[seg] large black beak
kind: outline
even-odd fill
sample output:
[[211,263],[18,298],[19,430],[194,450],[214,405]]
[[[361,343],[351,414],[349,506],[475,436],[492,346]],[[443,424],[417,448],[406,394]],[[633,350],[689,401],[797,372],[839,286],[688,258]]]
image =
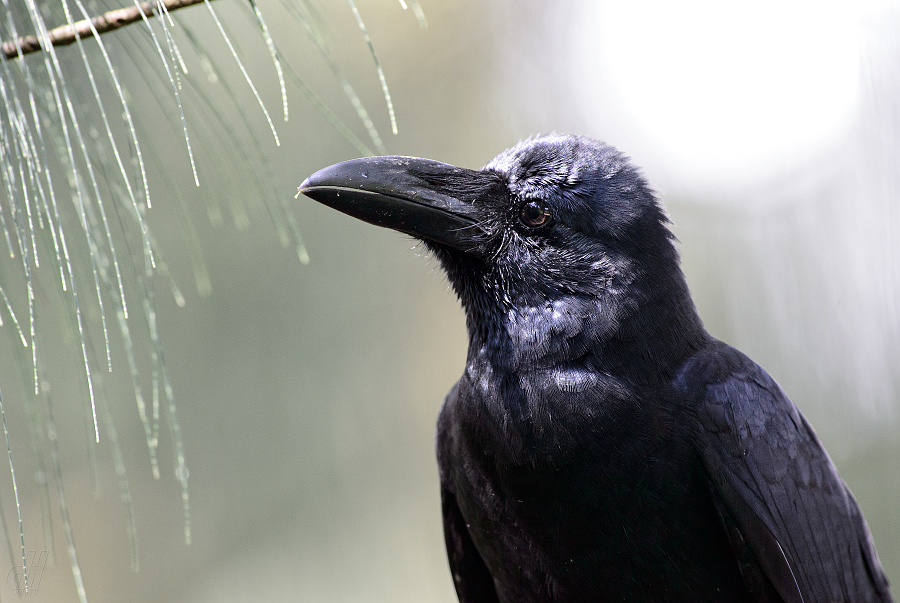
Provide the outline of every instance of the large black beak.
[[349,160],[317,171],[301,184],[299,192],[321,203],[369,223],[389,228],[468,252],[475,247],[480,229],[476,226],[477,220],[473,206],[454,191],[455,185],[480,173],[427,159],[396,156],[385,156]]

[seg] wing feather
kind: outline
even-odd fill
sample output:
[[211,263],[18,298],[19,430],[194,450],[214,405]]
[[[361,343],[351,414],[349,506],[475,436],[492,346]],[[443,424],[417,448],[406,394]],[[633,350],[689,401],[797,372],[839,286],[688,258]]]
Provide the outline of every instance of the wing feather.
[[748,585],[754,582],[753,571],[761,571],[786,603],[891,602],[888,582],[875,552],[871,536],[854,498],[842,480],[809,424],[770,376],[743,354],[720,342],[696,355],[678,376],[676,386],[697,417],[696,449],[708,474],[723,524],[739,531],[729,537],[740,560],[742,541],[753,555],[743,554],[750,562],[739,562]]

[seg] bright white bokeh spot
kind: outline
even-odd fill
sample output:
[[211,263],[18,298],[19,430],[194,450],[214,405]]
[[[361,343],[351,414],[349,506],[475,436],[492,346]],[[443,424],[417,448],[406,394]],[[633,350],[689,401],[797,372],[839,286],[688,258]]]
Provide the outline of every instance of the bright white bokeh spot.
[[702,179],[746,179],[784,168],[832,144],[855,116],[859,94],[861,53],[860,26],[865,4],[802,0],[737,3],[708,0],[632,0],[626,1],[585,2],[586,15],[579,45],[600,76],[596,86],[611,86],[623,107],[655,149],[669,163]]

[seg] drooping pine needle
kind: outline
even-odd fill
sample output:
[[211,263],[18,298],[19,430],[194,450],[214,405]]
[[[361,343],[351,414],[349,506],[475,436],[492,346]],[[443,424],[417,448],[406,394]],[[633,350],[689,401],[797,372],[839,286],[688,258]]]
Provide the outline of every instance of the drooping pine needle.
[[288,122],[288,104],[286,87],[280,60],[273,41],[258,5],[254,0],[249,0],[269,51],[275,67],[279,81],[282,97],[284,122]]
[[353,0],[348,0],[354,15],[356,19],[375,64],[385,98],[390,119],[393,134],[397,135],[398,131],[397,126],[396,119],[392,102],[384,73],[367,30],[360,14]]
[[20,534],[23,569],[24,593],[28,595],[28,583],[26,553],[24,535],[24,525],[22,517],[22,513],[15,474],[10,441],[5,412],[2,400],[2,393],[0,393],[0,417],[2,420],[4,434],[7,447],[9,464],[18,518]]
[[276,130],[269,114],[257,90],[231,42],[209,0],[204,1],[232,55],[235,60],[257,101],[269,125],[276,142],[276,146],[280,146],[280,141]]

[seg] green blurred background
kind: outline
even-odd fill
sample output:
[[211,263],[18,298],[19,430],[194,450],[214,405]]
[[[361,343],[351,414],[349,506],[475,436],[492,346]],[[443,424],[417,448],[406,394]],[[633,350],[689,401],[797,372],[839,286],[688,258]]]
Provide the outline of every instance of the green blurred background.
[[[388,151],[477,168],[521,138],[544,131],[573,132],[605,139],[631,155],[663,197],[671,215],[694,296],[709,331],[752,356],[772,374],[809,418],[863,507],[889,578],[900,584],[900,319],[900,99],[897,3],[870,2],[851,14],[816,3],[790,11],[765,4],[726,14],[697,1],[661,16],[659,4],[640,2],[624,13],[609,3],[459,0],[423,3],[428,29],[395,1],[358,1],[391,89],[400,131],[393,137],[373,63],[347,3],[322,1],[329,44],[380,129]],[[79,380],[80,352],[62,314],[44,311],[41,339],[53,386],[66,491],[88,598],[93,601],[455,601],[442,541],[433,435],[438,407],[464,366],[466,344],[463,315],[436,262],[407,236],[363,224],[303,198],[291,200],[311,261],[302,266],[294,249],[282,247],[237,159],[228,155],[200,94],[184,91],[202,187],[195,190],[170,90],[149,65],[153,44],[135,28],[106,36],[140,122],[140,136],[157,150],[150,171],[154,208],[147,214],[162,255],[187,300],[180,308],[161,277],[156,278],[158,318],[190,469],[192,545],[183,542],[180,487],[172,474],[172,447],[163,428],[160,481],[153,480],[123,356],[114,352],[112,375],[99,374],[117,421],[134,501],[141,572],[130,571],[130,551],[105,432],[94,447]],[[271,166],[281,183],[278,194],[290,199],[307,174],[357,154],[289,83],[290,122],[281,122],[277,81],[264,44],[236,2],[215,2],[274,118],[283,144],[275,148],[264,121],[203,6],[180,12],[219,63],[258,132],[266,154],[260,158],[242,128],[234,128],[250,154]],[[21,404],[29,382],[8,326],[0,348],[0,366],[29,550],[45,550],[37,469]],[[340,87],[288,10],[273,0],[260,4],[283,56],[361,139],[365,133]],[[34,600],[77,600],[61,527],[54,521],[55,562],[44,569]],[[184,228],[187,215],[195,227],[213,292],[199,295]],[[824,45],[794,64],[778,40],[802,40],[804,22]],[[239,123],[220,83],[196,78],[227,119]],[[9,476],[0,472],[2,512],[17,541]],[[72,46],[60,58],[77,73],[80,63]],[[209,205],[221,204],[224,222],[210,223]],[[248,207],[249,223],[229,208],[234,199]],[[57,295],[49,285],[38,294],[51,309]],[[679,54],[674,43],[695,41],[694,55]],[[809,17],[817,11],[838,11],[830,22]],[[843,26],[847,39],[841,47],[831,28]],[[782,63],[789,63],[786,80],[774,76]],[[0,586],[0,598],[14,595],[9,584]],[[835,47],[847,65],[833,67]],[[98,472],[91,469],[89,448],[96,452]],[[86,310],[95,339],[97,316]],[[788,29],[768,31],[770,21]]]

